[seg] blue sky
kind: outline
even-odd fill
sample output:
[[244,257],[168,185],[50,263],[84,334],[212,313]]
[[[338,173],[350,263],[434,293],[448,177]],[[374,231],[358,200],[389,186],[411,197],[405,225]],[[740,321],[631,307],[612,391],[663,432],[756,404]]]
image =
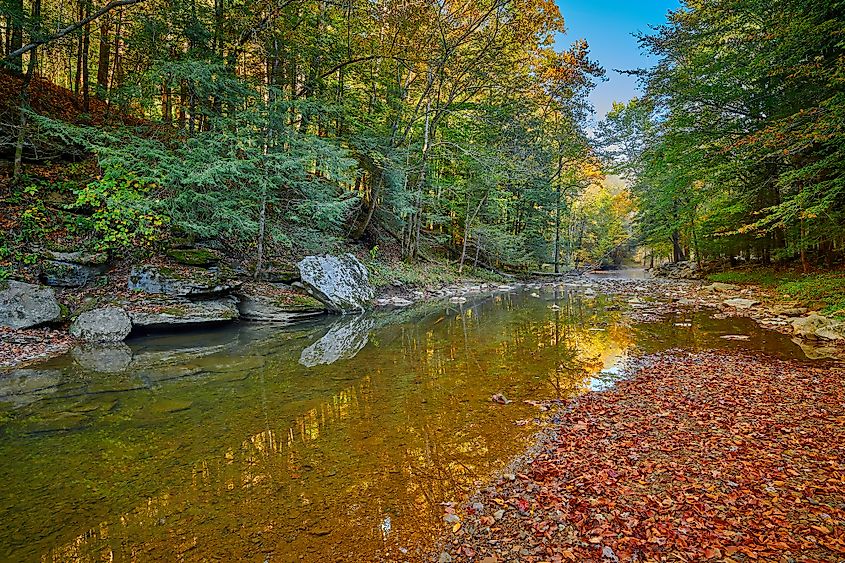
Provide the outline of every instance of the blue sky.
[[665,21],[666,12],[679,8],[681,2],[674,0],[556,0],[564,19],[568,33],[558,39],[559,47],[569,46],[575,39],[583,38],[588,41],[592,58],[600,63],[605,68],[607,81],[599,83],[591,96],[597,119],[601,119],[611,107],[612,101],[625,101],[639,94],[635,78],[617,73],[612,69],[631,69],[651,66],[653,60],[641,52],[632,33],[639,31],[647,32],[650,24],[659,24]]

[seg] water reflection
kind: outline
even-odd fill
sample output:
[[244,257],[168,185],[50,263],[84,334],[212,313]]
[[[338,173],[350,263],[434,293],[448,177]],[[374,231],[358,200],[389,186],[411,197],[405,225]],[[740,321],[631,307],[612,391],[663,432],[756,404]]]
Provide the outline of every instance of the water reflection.
[[[668,347],[747,346],[793,354],[798,347],[776,333],[760,335],[736,320],[715,321],[695,315],[684,329],[671,322],[630,327],[609,298],[559,289],[482,297],[472,303],[428,305],[388,316],[374,315],[284,329],[249,326],[185,336],[147,338],[132,343],[125,368],[126,350],[86,350],[0,378],[0,479],[1,559],[10,561],[197,560],[326,561],[417,560],[413,548],[431,538],[442,520],[442,501],[456,500],[523,449],[537,426],[514,423],[537,418],[539,410],[525,401],[568,398],[587,389],[632,349],[656,350]],[[752,334],[748,343],[721,340],[719,334]],[[505,406],[489,401],[496,392],[513,401]]]
[[366,345],[369,339],[369,332],[375,327],[375,320],[369,316],[349,317],[344,316],[334,320],[325,334],[318,340],[304,349],[300,355],[299,363],[306,367],[312,367],[323,364],[331,364],[341,359],[352,359]]

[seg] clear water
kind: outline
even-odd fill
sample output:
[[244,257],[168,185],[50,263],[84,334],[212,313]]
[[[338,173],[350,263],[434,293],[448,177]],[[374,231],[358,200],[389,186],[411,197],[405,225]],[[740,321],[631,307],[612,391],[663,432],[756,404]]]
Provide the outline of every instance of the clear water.
[[[703,313],[658,323],[631,325],[608,297],[537,289],[481,297],[466,304],[431,303],[413,309],[358,318],[335,318],[289,328],[244,325],[208,332],[143,338],[115,348],[86,348],[31,368],[0,375],[0,561],[330,561],[417,560],[443,526],[443,502],[458,501],[527,447],[538,428],[540,409],[524,401],[564,399],[612,384],[629,356],[673,348],[749,348],[789,357],[803,357],[801,350],[783,335],[758,330],[753,322],[741,319],[716,320]],[[723,334],[749,334],[747,342],[720,339]],[[490,400],[498,392],[512,402],[502,405]]]

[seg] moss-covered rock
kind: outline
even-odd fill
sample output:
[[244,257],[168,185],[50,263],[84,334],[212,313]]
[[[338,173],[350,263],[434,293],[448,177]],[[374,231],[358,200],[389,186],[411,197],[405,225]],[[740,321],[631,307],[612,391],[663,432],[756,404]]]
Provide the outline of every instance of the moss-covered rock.
[[166,252],[166,255],[175,261],[183,265],[207,267],[216,264],[221,260],[221,256],[216,252],[208,249],[194,248],[183,249],[177,248],[172,248]]
[[239,285],[231,280],[227,279],[219,272],[198,268],[187,268],[181,269],[156,267],[151,265],[134,267],[129,275],[128,286],[130,290],[139,291],[152,294],[165,294],[175,296],[205,298],[220,295],[225,295]]

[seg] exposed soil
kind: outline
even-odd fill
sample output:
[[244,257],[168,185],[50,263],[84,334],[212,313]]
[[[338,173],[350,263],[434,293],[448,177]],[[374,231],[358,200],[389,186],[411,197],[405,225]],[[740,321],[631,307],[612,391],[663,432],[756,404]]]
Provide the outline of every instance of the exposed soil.
[[561,415],[554,426],[555,435],[513,475],[505,475],[466,505],[455,510],[460,520],[446,514],[452,530],[434,560],[495,562],[620,561],[845,561],[845,368],[840,364],[808,364],[740,354],[674,352],[657,357],[632,378],[607,391],[586,394]]

